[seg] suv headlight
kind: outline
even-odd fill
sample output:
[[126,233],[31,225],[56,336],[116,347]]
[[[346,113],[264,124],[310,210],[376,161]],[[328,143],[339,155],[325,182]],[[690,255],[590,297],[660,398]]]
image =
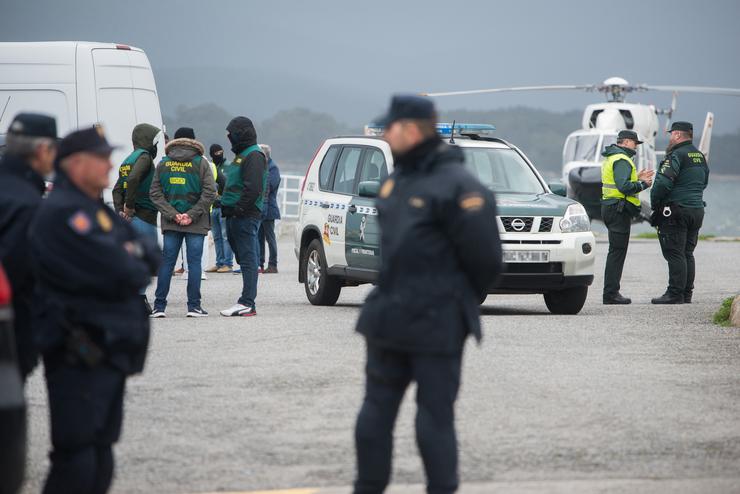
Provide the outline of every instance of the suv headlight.
[[560,220],[560,228],[562,233],[573,233],[590,231],[590,221],[585,209],[581,204],[572,204],[567,208],[563,218]]

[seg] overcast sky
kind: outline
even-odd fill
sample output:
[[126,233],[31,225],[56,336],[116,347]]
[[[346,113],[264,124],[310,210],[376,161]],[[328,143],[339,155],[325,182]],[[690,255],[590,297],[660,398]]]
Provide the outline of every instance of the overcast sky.
[[[235,98],[233,113],[250,113],[250,99],[261,118],[298,104],[347,118],[346,103],[356,96],[365,112],[381,111],[392,92],[468,89],[516,85],[598,83],[615,74],[635,83],[740,87],[740,1],[716,1],[504,1],[275,1],[176,1],[0,0],[0,39],[4,41],[81,40],[129,43],[147,51],[156,76],[184,68],[252,70],[281,83],[265,85],[264,94]],[[456,97],[438,101],[443,108],[485,109],[521,105],[557,110],[581,109],[588,103],[602,100],[601,95],[557,92]],[[716,113],[716,133],[732,132],[740,128],[740,98],[681,95],[677,117],[694,120],[699,126],[707,109]],[[165,109],[175,103],[195,104],[210,101],[227,104],[218,98],[219,82],[190,88],[185,80],[175,102],[163,95]],[[670,94],[650,93],[629,99],[668,106]],[[318,87],[338,95],[335,103],[312,96]]]

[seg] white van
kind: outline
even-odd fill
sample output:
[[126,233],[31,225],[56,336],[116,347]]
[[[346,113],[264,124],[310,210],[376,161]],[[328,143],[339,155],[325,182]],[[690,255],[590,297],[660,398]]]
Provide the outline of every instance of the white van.
[[[112,144],[120,147],[112,156],[113,165],[118,165],[132,150],[131,134],[134,126],[140,123],[149,123],[159,128],[163,126],[157,91],[149,60],[143,50],[125,45],[106,43],[80,42],[61,42],[0,43],[0,141],[14,116],[20,112],[40,112],[56,117],[59,136],[63,136],[75,129],[99,123],[103,125],[108,139]],[[115,166],[111,176],[111,189],[117,179],[119,167]],[[107,203],[112,202],[109,188],[104,198]]]

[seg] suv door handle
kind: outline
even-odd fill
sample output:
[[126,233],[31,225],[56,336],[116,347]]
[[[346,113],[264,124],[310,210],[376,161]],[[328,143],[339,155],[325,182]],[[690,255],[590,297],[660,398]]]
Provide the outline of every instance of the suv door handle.
[[357,212],[357,208],[356,205],[350,205],[348,209],[349,213],[351,213],[353,214]]
[[321,202],[323,203],[320,203],[320,207],[323,208],[327,209],[330,208],[330,204],[325,202]]

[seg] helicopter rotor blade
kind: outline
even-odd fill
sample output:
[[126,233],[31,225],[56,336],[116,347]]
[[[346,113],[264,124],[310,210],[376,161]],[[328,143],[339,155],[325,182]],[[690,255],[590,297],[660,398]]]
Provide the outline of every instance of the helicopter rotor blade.
[[434,97],[481,94],[505,92],[538,91],[543,90],[592,90],[597,87],[593,85],[549,85],[547,86],[528,86],[504,88],[497,88],[474,90],[428,93],[419,93],[423,96]]
[[740,89],[736,88],[705,87],[701,86],[670,86],[648,85],[641,85],[637,87],[643,88],[646,90],[665,91],[674,92],[697,93],[713,94],[729,96],[740,96]]

